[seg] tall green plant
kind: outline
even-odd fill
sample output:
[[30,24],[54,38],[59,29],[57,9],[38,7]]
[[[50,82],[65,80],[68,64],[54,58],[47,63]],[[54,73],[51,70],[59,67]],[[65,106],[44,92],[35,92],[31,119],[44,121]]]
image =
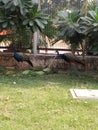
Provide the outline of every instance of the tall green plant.
[[[41,11],[38,10],[38,4],[34,4],[33,5],[32,0],[0,0],[0,31],[4,30],[2,29],[13,30],[14,33],[16,33],[16,35],[20,34],[18,37],[19,40],[19,37],[21,41],[21,35],[24,35],[23,30],[31,30],[33,33],[38,30],[42,32],[42,31],[45,27],[46,23],[47,25],[48,16]],[[25,36],[24,37],[25,39]]]
[[94,55],[98,54],[98,39],[97,41],[98,35],[98,6],[97,8],[94,2],[88,3],[90,2],[88,2],[85,9],[86,9],[86,14],[84,11],[84,13],[80,11],[75,11],[75,10],[73,11],[69,10],[69,12],[65,11],[60,11],[58,15],[59,16],[57,24],[58,29],[59,33],[59,39],[63,39],[65,41],[69,41],[70,45],[71,43],[71,48],[74,50],[78,49],[77,48],[81,43],[82,47],[83,50],[84,46],[83,48],[84,41],[85,41],[87,52],[88,53],[89,51],[89,53]]
[[88,54],[97,55],[98,53],[98,7],[96,7],[95,10],[92,10],[88,11],[88,12],[87,16],[83,17],[81,17],[81,24],[80,24],[82,29],[86,36],[86,44],[87,52]]
[[31,0],[27,1],[25,0],[21,1],[23,0],[9,0],[5,2],[5,1],[0,2],[0,13],[1,11],[0,20],[0,26],[1,24],[0,28],[1,30],[5,28],[12,29],[19,29],[21,27],[29,28],[34,32],[38,29],[39,31],[40,29],[40,31],[44,29],[44,28],[47,23],[47,21],[48,17],[43,13],[39,11],[38,10],[38,5],[36,4],[30,4],[32,3]]
[[71,45],[72,50],[74,50],[74,51],[78,48],[81,43],[81,46],[84,38],[84,35],[81,31],[79,27],[79,23],[78,23],[80,16],[80,12],[77,10],[71,11],[71,9],[68,13],[68,11],[60,11],[58,14],[59,19],[58,20],[57,24],[59,33],[59,39],[63,39],[64,41],[68,41]]

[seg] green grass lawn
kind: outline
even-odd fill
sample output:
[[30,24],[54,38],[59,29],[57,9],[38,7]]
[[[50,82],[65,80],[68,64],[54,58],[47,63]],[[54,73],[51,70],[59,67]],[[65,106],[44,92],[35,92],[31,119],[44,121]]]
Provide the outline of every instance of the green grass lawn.
[[69,90],[71,88],[89,88],[98,89],[98,76],[97,72],[83,72],[79,73],[78,71],[70,71],[60,72],[56,74],[43,74],[43,75],[35,73],[34,71],[29,71],[28,75],[26,74],[21,71],[17,72],[18,71],[6,71],[6,74],[5,72],[1,72],[0,77],[0,130],[98,130],[98,100],[94,100],[88,99],[87,100],[81,99],[82,100],[77,99],[73,99],[71,94]]

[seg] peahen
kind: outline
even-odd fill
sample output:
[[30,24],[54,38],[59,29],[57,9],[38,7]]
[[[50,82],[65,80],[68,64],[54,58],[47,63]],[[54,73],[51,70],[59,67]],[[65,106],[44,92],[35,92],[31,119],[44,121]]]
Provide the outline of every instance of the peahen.
[[29,65],[33,67],[33,65],[29,58],[24,57],[24,56],[19,54],[15,52],[14,51],[14,56],[13,56],[16,61],[21,62],[26,61]]
[[83,67],[85,64],[83,62],[71,53],[65,53],[67,54],[63,53],[65,54],[59,54],[58,50],[57,52],[56,50],[57,54],[57,57],[56,58],[60,59],[58,58],[62,59],[68,63],[72,64],[71,63],[77,64],[81,64]]

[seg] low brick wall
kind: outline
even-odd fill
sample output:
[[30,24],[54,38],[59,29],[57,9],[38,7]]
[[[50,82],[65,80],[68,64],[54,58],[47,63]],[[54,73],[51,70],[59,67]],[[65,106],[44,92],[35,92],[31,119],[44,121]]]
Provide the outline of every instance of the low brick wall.
[[[22,54],[27,56],[28,57],[29,57],[32,62],[34,67],[32,68],[29,64],[25,62],[21,63],[17,62],[13,57],[13,53],[6,52],[4,53],[1,52],[0,55],[0,66],[3,66],[10,69],[12,68],[12,69],[16,68],[23,69],[36,69],[43,68],[47,67],[62,68],[66,70],[66,69],[70,69],[72,67],[77,67],[79,69],[84,69],[83,66],[79,65],[75,66],[77,65],[72,64],[70,65],[63,60],[61,59],[55,59],[55,55],[53,55],[39,54],[35,56],[32,54],[27,53],[23,54],[22,52]],[[85,65],[86,63],[85,69],[90,70],[98,70],[98,57],[96,56],[85,56]],[[82,57],[80,56],[77,57],[82,60]]]

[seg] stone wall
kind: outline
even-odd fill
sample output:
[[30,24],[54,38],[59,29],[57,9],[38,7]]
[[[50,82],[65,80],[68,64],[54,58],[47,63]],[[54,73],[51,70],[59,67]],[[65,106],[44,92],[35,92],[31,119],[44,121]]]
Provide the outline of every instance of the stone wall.
[[[85,68],[83,66],[79,65],[71,64],[71,65],[65,62],[64,60],[60,59],[55,59],[55,55],[37,54],[39,55],[34,56],[33,54],[25,53],[26,54],[22,53],[20,53],[27,57],[29,57],[32,62],[34,67],[33,68],[26,62],[17,62],[13,57],[13,53],[6,52],[4,53],[5,52],[2,53],[1,51],[0,56],[0,66],[3,66],[9,69],[19,68],[20,69],[36,69],[48,67],[57,68],[68,69],[75,67],[81,70],[85,69],[87,70],[98,70],[98,57],[96,56],[85,56]],[[82,60],[82,57],[80,56],[77,57],[81,60]]]

